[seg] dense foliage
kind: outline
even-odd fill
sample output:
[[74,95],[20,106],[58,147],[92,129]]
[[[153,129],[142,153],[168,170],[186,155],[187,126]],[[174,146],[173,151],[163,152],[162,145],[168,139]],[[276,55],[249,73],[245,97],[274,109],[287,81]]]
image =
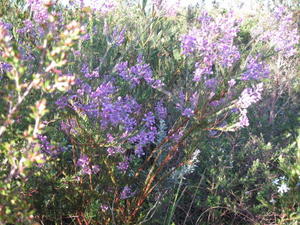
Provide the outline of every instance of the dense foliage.
[[67,6],[58,1],[30,0],[7,1],[0,2],[0,89],[0,224],[236,224],[297,224],[300,220],[300,174],[299,27],[299,11],[280,5],[271,9],[262,9],[251,15],[218,8],[211,10],[196,7],[184,8],[168,7],[159,1],[137,3],[133,1],[72,1]]

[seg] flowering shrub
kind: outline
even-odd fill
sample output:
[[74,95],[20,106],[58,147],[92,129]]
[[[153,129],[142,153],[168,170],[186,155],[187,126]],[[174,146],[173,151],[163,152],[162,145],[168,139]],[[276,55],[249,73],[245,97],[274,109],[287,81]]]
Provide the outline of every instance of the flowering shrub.
[[[151,12],[134,4],[126,6],[111,1],[98,4],[87,1],[74,1],[70,8],[51,1],[29,0],[25,4],[22,21],[1,22],[0,29],[1,70],[2,74],[1,85],[4,91],[0,130],[3,177],[0,187],[4,190],[0,202],[0,218],[6,223],[22,224],[37,221],[52,223],[94,224],[139,224],[148,217],[147,211],[155,201],[162,201],[169,184],[173,185],[195,171],[203,143],[207,141],[206,136],[212,138],[222,132],[237,132],[251,124],[247,114],[252,106],[263,99],[263,84],[272,73],[271,60],[277,57],[290,58],[296,56],[297,30],[283,11],[277,12],[278,22],[266,30],[280,35],[252,37],[250,42],[241,39],[244,22],[232,12],[219,13],[217,17],[206,11],[200,12],[199,16],[188,24],[183,20],[165,17],[163,11],[156,14],[160,5],[157,1]],[[19,200],[8,201],[12,193],[18,193]],[[281,43],[286,37],[290,38],[289,45]],[[288,188],[281,185],[280,192],[286,192]],[[17,207],[20,201],[25,205],[22,209]],[[4,19],[15,19],[8,13]],[[24,209],[29,209],[28,214],[21,214]],[[21,10],[17,4],[14,9]]]

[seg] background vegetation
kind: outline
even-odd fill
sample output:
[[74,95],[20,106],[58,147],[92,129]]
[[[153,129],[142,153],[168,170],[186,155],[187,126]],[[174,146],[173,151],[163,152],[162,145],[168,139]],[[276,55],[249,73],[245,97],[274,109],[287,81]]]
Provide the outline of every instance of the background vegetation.
[[300,220],[300,73],[299,48],[300,22],[299,5],[274,1],[254,11],[231,11],[215,4],[211,9],[204,8],[205,4],[183,8],[170,6],[163,1],[109,1],[92,4],[87,1],[73,1],[67,6],[55,1],[29,0],[2,0],[0,6],[0,224],[161,224],[165,225],[224,224],[298,224]]

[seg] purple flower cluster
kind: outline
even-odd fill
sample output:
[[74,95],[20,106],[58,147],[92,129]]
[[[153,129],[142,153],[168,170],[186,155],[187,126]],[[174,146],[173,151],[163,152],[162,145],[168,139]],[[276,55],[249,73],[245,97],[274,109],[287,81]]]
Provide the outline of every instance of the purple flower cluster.
[[94,69],[92,72],[89,72],[89,68],[87,64],[85,62],[82,66],[81,71],[87,79],[88,78],[96,78],[100,77],[98,70],[99,68]]
[[134,87],[139,84],[140,84],[142,78],[145,80],[147,84],[154,88],[158,88],[162,86],[163,86],[163,84],[161,80],[155,80],[153,77],[153,73],[151,68],[149,64],[145,64],[141,55],[137,57],[137,64],[131,67],[128,67],[128,62],[122,62],[117,64],[116,66],[116,70],[120,77],[129,82],[130,82],[131,86]]
[[129,167],[129,158],[127,157],[126,156],[125,160],[118,163],[117,168],[122,172],[128,171],[127,170]]
[[78,125],[75,119],[67,119],[69,120],[62,121],[61,124],[61,130],[65,132],[67,134],[71,134],[73,135],[78,134],[78,130],[77,132],[76,129],[78,126]]
[[[293,16],[292,12],[289,12],[285,7],[281,6],[281,7],[276,8],[273,14],[265,23],[267,24],[267,28],[255,28],[252,32],[253,36],[260,35],[258,39],[270,43],[270,45],[274,47],[275,51],[280,52],[283,56],[288,57],[294,56],[297,52],[297,45],[299,44],[300,38],[298,30],[297,23],[293,20]],[[261,24],[257,27],[263,27]]]
[[188,55],[193,53],[199,55],[200,59],[195,65],[196,68],[194,76],[194,81],[199,82],[203,74],[212,74],[213,72],[212,68],[215,63],[225,68],[229,68],[236,62],[240,59],[240,54],[237,47],[234,44],[234,39],[237,35],[238,29],[238,21],[233,17],[232,12],[224,16],[214,19],[204,12],[199,19],[200,27],[198,28],[192,28],[187,35],[183,35],[181,39],[183,51],[183,54]]
[[83,41],[87,41],[91,39],[91,35],[88,33],[87,33],[83,35],[82,34],[81,39]]
[[293,15],[287,11],[288,10],[283,7],[281,7],[276,10],[274,15],[278,22],[278,25],[277,32],[273,32],[270,36],[270,40],[275,46],[275,50],[282,53],[284,56],[289,57],[295,55],[297,52],[296,46],[299,44],[300,38],[297,25],[293,20]]
[[41,152],[49,156],[54,157],[58,155],[61,151],[63,149],[60,149],[53,145],[48,141],[48,137],[44,135],[38,135],[38,138],[40,142],[40,146]]
[[218,86],[219,81],[217,80],[219,79],[213,78],[209,78],[211,79],[206,79],[204,82],[204,83],[206,87],[207,88],[211,90],[211,91],[215,91]]
[[162,120],[166,119],[167,115],[167,110],[163,103],[162,99],[161,101],[159,101],[156,103],[155,110],[157,117]]
[[8,63],[4,62],[0,62],[0,75],[6,72],[8,72],[12,70],[12,66]]
[[30,7],[32,12],[33,12],[33,20],[37,22],[39,24],[44,24],[48,22],[49,15],[47,6],[45,4],[44,0],[27,0],[28,3]]
[[257,85],[255,89],[251,88],[245,88],[241,94],[241,95],[237,103],[238,107],[242,109],[246,109],[251,105],[261,100],[261,96],[263,89],[263,83],[261,83]]
[[1,26],[6,30],[11,30],[13,27],[14,26],[10,23],[5,22],[1,20],[0,21],[0,26]]
[[28,20],[23,21],[24,26],[16,31],[20,34],[28,34],[35,33],[35,26],[31,20],[27,19]]
[[140,131],[137,135],[133,135],[135,136],[129,138],[129,141],[135,145],[135,154],[140,157],[140,156],[145,154],[143,150],[143,147],[148,144],[153,143],[155,143],[155,139],[158,133],[157,129],[155,125],[155,117],[153,113],[151,112],[144,114],[143,122],[145,122],[145,128]]
[[185,110],[184,109],[185,103],[185,95],[183,91],[181,89],[178,94],[178,102],[176,104],[176,108],[181,111]]
[[181,39],[181,45],[183,49],[183,54],[185,55],[189,55],[196,51],[196,42],[197,40],[195,36],[194,38],[194,32],[196,33],[196,31],[192,32],[194,31],[190,31],[190,33],[186,35],[183,35]]
[[255,56],[257,57],[251,57],[247,63],[247,70],[242,75],[242,80],[259,80],[263,78],[267,78],[269,76],[270,72],[270,70],[267,64],[261,61],[259,56]]
[[[63,108],[67,106],[72,107],[75,111],[84,113],[86,115],[91,119],[93,119],[99,122],[101,128],[104,129],[111,127],[118,127],[124,129],[126,133],[132,131],[135,127],[137,123],[134,116],[138,114],[140,110],[140,106],[132,96],[126,96],[122,97],[117,95],[117,88],[114,86],[113,81],[103,81],[98,87],[93,90],[91,86],[83,81],[78,79],[76,82],[77,89],[73,95],[72,91],[68,96],[64,96],[55,101],[59,108]],[[72,104],[68,103],[72,102]]]
[[62,96],[58,98],[55,103],[57,105],[58,109],[62,109],[66,107],[67,105],[68,107],[68,97],[66,96]]
[[121,146],[116,146],[118,147],[109,147],[107,150],[108,156],[113,156],[119,153],[123,154],[125,152],[125,148],[124,150]]
[[91,165],[91,164],[90,160],[88,156],[84,154],[82,154],[78,160],[77,162],[77,166],[81,168],[81,172],[84,174],[90,175],[92,174],[96,174],[100,171],[100,167],[97,165]]
[[247,110],[245,109],[241,109],[240,111],[239,122],[237,123],[237,127],[240,128],[249,126],[249,120],[247,116]]
[[110,125],[117,127],[117,126],[122,125],[124,126],[125,131],[129,132],[133,130],[136,125],[136,120],[133,116],[134,114],[138,114],[140,110],[140,105],[131,97],[128,96],[124,97],[118,97],[114,102],[110,99],[102,103],[102,108],[100,114],[101,122],[101,127],[106,128]]
[[[178,132],[171,135],[171,139],[175,142],[177,142],[183,137],[184,133],[184,128],[181,128]],[[171,129],[168,133],[169,136],[171,132]]]
[[134,195],[134,191],[133,193],[131,189],[127,184],[123,189],[120,195],[121,200],[122,199],[126,199],[132,197]]
[[[118,155],[122,157],[123,159],[123,154],[124,154],[126,150],[120,145],[118,146],[108,147],[106,151],[107,151],[108,156],[112,156],[114,157]],[[117,164],[117,169],[122,172],[125,172],[129,167],[130,158],[126,156],[125,156],[123,160]],[[108,135],[107,139],[109,143],[112,143],[115,139],[112,135]]]
[[193,109],[197,109],[196,108],[198,105],[199,99],[199,95],[198,91],[196,91],[191,95],[190,100],[191,106]]
[[183,112],[182,111],[182,115],[188,117],[192,117],[194,114],[194,110],[190,108],[185,108]]
[[243,90],[239,99],[238,100],[237,104],[240,114],[239,121],[237,124],[237,128],[240,128],[249,126],[249,121],[247,115],[247,108],[251,106],[253,104],[261,100],[262,96],[263,87],[263,83],[259,83],[254,89],[252,88],[247,88]]
[[114,29],[112,35],[112,41],[113,45],[120,46],[124,43],[125,39],[125,37],[126,29],[124,28],[120,30],[121,29],[115,28]]
[[192,117],[193,116],[198,105],[199,98],[199,94],[197,91],[191,94],[191,96],[186,101],[185,93],[184,95],[183,91],[179,91],[178,96],[178,101],[176,104],[176,108],[182,112],[180,113],[184,116],[188,117]]
[[145,121],[145,126],[148,128],[150,128],[155,125],[155,117],[153,113],[152,112],[148,112],[150,113],[145,114],[145,118],[143,118],[144,123]]

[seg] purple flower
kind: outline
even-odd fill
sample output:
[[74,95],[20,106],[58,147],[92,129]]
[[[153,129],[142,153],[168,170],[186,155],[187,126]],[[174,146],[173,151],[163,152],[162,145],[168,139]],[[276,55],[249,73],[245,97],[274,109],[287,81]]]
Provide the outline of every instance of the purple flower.
[[180,90],[178,94],[178,103],[176,103],[176,108],[182,111],[184,107],[185,103],[185,96],[182,90]]
[[221,106],[219,105],[221,104],[220,101],[216,100],[209,103],[209,105],[213,107]]
[[164,84],[161,80],[157,79],[151,84],[151,86],[152,88],[157,89],[158,89],[164,86]]
[[104,212],[106,212],[109,208],[109,206],[105,204],[101,204],[100,209]]
[[237,105],[240,112],[239,122],[236,125],[237,128],[240,128],[249,126],[249,121],[247,115],[247,108],[251,105],[257,102],[262,98],[263,84],[264,83],[259,83],[254,89],[252,88],[247,88],[243,90],[239,99],[238,100]]
[[194,52],[196,48],[196,38],[194,36],[190,35],[183,35],[181,38],[181,46],[183,49],[183,53],[184,55],[188,55]]
[[90,160],[88,156],[84,154],[82,154],[78,160],[77,162],[77,166],[82,167],[84,167],[89,165]]
[[151,143],[155,143],[155,139],[157,134],[158,134],[157,128],[153,126],[149,127],[148,125],[147,129],[143,130],[142,130],[137,134],[132,137],[129,138],[129,141],[134,144],[135,144],[135,155],[137,155],[139,157],[145,154],[143,149],[143,145],[144,146]]
[[92,173],[95,174],[97,174],[100,170],[100,169],[99,165],[92,165],[91,170],[92,168]]
[[146,117],[142,120],[145,122],[145,126],[149,128],[150,128],[155,125],[155,117],[153,113],[151,112],[148,113],[144,115]]
[[276,30],[271,33],[270,37],[270,41],[274,44],[275,48],[276,51],[281,52],[284,56],[289,57],[294,56],[297,52],[297,45],[299,44],[300,38],[297,25],[293,20],[293,14],[289,12],[286,8],[282,7],[276,9],[274,15],[278,21],[278,26]]
[[228,81],[228,84],[231,89],[236,83],[237,82],[233,79],[232,79]]
[[135,150],[135,155],[139,157],[142,157],[140,156],[145,155],[142,145],[136,145]]
[[191,105],[194,110],[196,107],[197,107],[199,99],[199,94],[197,91],[193,93],[190,98]]
[[81,38],[81,40],[86,41],[90,40],[91,38],[89,33],[84,34]]
[[91,72],[89,72],[89,69],[88,64],[84,63],[82,66],[81,71],[87,79],[88,78],[98,78],[100,76],[98,70],[98,68],[95,69]]
[[[297,54],[297,45],[299,44],[300,38],[298,30],[297,23],[294,22],[293,17],[293,13],[288,11],[286,7],[280,7],[275,9],[273,14],[269,20],[268,18],[268,25],[267,29],[257,29],[252,32],[256,35],[262,33],[259,37],[260,41],[269,42],[270,45],[274,47],[275,51],[279,52],[282,55],[286,57],[290,57]],[[263,26],[258,26],[261,27]]]
[[74,55],[79,57],[80,55],[81,57],[81,51],[79,50],[74,50],[73,53]]
[[240,98],[239,99],[237,104],[239,108],[244,109],[248,108],[251,104],[258,102],[261,98],[263,96],[261,96],[263,88],[263,84],[261,83],[257,85],[255,89],[249,88],[245,88],[241,94]]
[[112,82],[108,81],[110,82],[104,82],[94,91],[89,95],[93,98],[96,98],[105,99],[116,92],[117,91],[115,87]]
[[157,103],[155,107],[155,109],[156,115],[157,115],[159,119],[163,119],[164,120],[167,116],[167,109],[164,107],[163,102],[162,100],[158,102]]
[[129,167],[129,161],[130,160],[126,159],[123,161],[118,163],[117,167],[121,172],[125,172]]
[[213,18],[210,16],[209,16],[208,12],[204,11],[199,17],[198,20],[201,24],[203,26],[208,25],[212,20],[213,22]]
[[100,167],[97,165],[93,165],[91,166],[89,157],[87,155],[83,154],[82,154],[78,160],[76,164],[77,164],[78,167],[81,167],[81,171],[84,175],[85,174],[89,175],[98,173],[100,171]]
[[81,72],[84,73],[84,74],[89,72],[89,68],[87,63],[84,63],[81,68]]
[[44,6],[44,1],[42,0],[28,0],[28,2],[31,8],[31,10],[33,13],[33,17],[34,21],[35,21],[39,24],[44,24],[48,22],[49,12],[48,14],[48,9],[45,4]]
[[136,119],[131,115],[137,113],[140,111],[140,105],[132,98],[128,96],[124,98],[118,97],[116,101],[112,101],[112,99],[108,98],[102,100],[101,107],[102,105],[101,112],[100,111],[99,115],[101,118],[101,125],[104,129],[105,128],[110,124],[114,126],[123,125],[124,125],[124,129],[127,131],[131,131],[136,125]]
[[144,79],[147,83],[151,85],[154,81],[153,76],[152,78],[153,73],[151,69],[149,64],[145,64],[141,62],[137,62],[139,63],[131,67],[130,70],[131,73],[140,78],[144,78]]
[[125,35],[126,29],[124,28],[120,30],[121,29],[115,28],[113,31],[112,36],[113,44],[117,46],[121,46],[125,40]]
[[96,69],[90,73],[85,74],[85,77],[88,78],[98,78],[100,76],[98,70],[97,72],[98,69],[99,68]]
[[115,9],[116,5],[116,1],[112,0],[108,0],[104,1],[103,0],[99,1],[99,0],[97,1],[93,0],[93,1],[75,0],[73,1],[73,4],[77,7],[82,7],[80,8],[88,7],[90,8],[98,14],[105,16],[107,13],[111,12]]
[[127,184],[123,189],[120,196],[121,199],[125,199],[129,198],[134,195],[134,194],[131,189],[130,186],[129,188]]
[[24,23],[24,27],[23,27],[19,29],[18,30],[17,32],[21,34],[25,34],[34,33],[35,31],[35,26],[31,20],[28,19],[23,22]]
[[260,56],[255,56],[257,57],[251,57],[247,63],[247,70],[246,72],[242,74],[242,80],[259,80],[263,78],[267,78],[269,76],[270,72],[268,65],[263,62],[259,61]]
[[0,74],[4,74],[2,73],[11,71],[13,67],[8,63],[4,62],[0,62]]
[[205,86],[213,91],[215,91],[215,88],[216,90],[218,84],[218,80],[216,78],[212,78],[205,81]]
[[244,109],[240,112],[239,123],[238,121],[237,127],[245,127],[249,126],[249,121],[247,115],[247,111],[248,110]]
[[89,84],[85,83],[82,83],[80,86],[79,84],[80,88],[76,90],[78,91],[76,91],[79,96],[83,96],[84,94],[88,94],[88,95],[92,92],[92,88]]
[[178,142],[179,141],[182,136],[183,138],[184,133],[184,129],[180,129],[177,133],[174,133],[171,137],[171,139],[175,141],[176,142]]
[[197,62],[195,66],[196,68],[196,69],[194,73],[194,76],[193,81],[198,82],[200,82],[202,77],[204,76],[202,75],[209,74],[213,74],[212,66],[211,65],[207,65],[198,63]]
[[115,68],[120,77],[121,77],[125,80],[130,82],[131,86],[134,87],[140,83],[141,79],[145,80],[147,84],[154,88],[159,88],[163,86],[163,84],[161,80],[157,80],[153,78],[153,73],[151,68],[149,64],[145,64],[143,61],[143,58],[140,54],[137,59],[137,64],[129,68],[128,66],[128,62],[122,62],[117,64]]
[[128,66],[128,62],[121,62],[117,64],[115,68],[119,75],[121,77],[125,80],[129,82],[130,82],[131,86],[134,87],[140,83],[140,78],[134,74],[130,72],[130,68]]
[[58,109],[61,109],[67,106],[68,104],[68,97],[66,96],[61,96],[61,97],[57,99],[55,103],[58,107]]
[[41,152],[46,154],[47,155],[54,157],[58,155],[61,151],[63,149],[58,148],[50,143],[48,140],[48,137],[44,135],[38,135],[38,140],[39,138],[40,144]]
[[110,144],[111,143],[116,139],[112,136],[114,135],[108,134],[107,135],[107,140]]
[[279,20],[285,15],[286,11],[287,11],[285,7],[281,6],[277,7],[274,9],[274,10],[273,14],[277,20]]
[[194,110],[193,110],[190,108],[186,108],[182,113],[182,115],[188,117],[192,117],[194,114]]
[[6,30],[11,30],[13,27],[14,26],[10,23],[5,22],[1,20],[0,21],[0,26],[1,26]]
[[69,119],[65,121],[62,121],[61,124],[61,130],[62,130],[67,134],[74,134],[72,135],[78,134],[78,131],[76,131],[77,126],[78,127],[77,123],[75,119]]
[[114,155],[118,153],[122,153],[121,154],[125,152],[125,150],[120,146],[116,147],[109,147],[107,150],[108,155],[110,156]]
[[195,69],[193,81],[198,82],[200,81],[203,75],[212,74],[213,72],[212,67],[216,64],[221,66],[225,68],[229,68],[240,59],[240,54],[237,47],[234,44],[234,39],[237,35],[238,29],[238,21],[233,17],[232,13],[228,13],[227,15],[212,19],[212,17],[208,16],[207,12],[204,12],[199,19],[200,27],[198,28],[193,27],[188,33],[182,37],[181,42],[182,42],[183,54],[195,53],[200,59],[195,65]]

